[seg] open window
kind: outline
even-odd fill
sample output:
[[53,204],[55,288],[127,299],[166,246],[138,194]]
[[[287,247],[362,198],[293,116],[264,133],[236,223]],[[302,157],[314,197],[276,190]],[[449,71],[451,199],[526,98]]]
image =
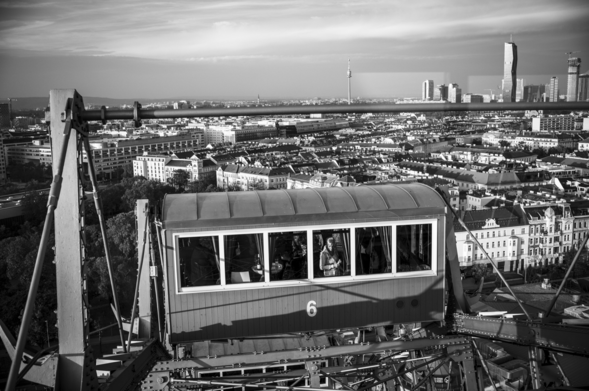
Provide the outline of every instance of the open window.
[[392,228],[389,226],[383,226],[381,227],[360,227],[355,229],[356,243],[355,272],[356,276],[390,273],[392,272],[392,251],[391,247],[392,239]]
[[313,231],[313,266],[314,278],[324,278],[342,276],[351,276],[351,262],[350,229],[324,229]]
[[264,271],[264,257],[263,234],[243,234],[239,235],[225,235],[224,240],[225,279],[226,284],[249,283],[263,281]]
[[432,270],[433,260],[433,224],[432,223],[422,224],[400,225],[396,226],[397,259],[396,266],[396,272],[411,272],[428,270]]
[[219,241],[217,236],[201,236],[199,237],[186,237],[178,238],[179,272],[180,285],[182,288],[189,287],[196,287],[218,285],[220,284],[220,268]]
[[307,248],[307,235],[306,231],[288,231],[284,232],[279,232],[269,233],[270,281],[291,280],[308,279],[307,257],[308,259]]

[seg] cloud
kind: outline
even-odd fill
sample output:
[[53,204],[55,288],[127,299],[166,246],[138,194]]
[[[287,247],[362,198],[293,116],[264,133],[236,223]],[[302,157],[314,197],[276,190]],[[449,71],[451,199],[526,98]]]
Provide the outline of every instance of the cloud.
[[172,60],[227,61],[231,59],[303,57],[325,51],[340,55],[360,50],[365,42],[371,41],[372,56],[380,56],[381,52],[394,50],[401,51],[415,45],[435,41],[471,40],[492,35],[524,34],[528,33],[549,34],[562,28],[572,21],[589,18],[588,2],[570,0],[557,2],[536,0],[480,2],[427,0],[410,2],[371,0],[341,2],[333,0],[319,2],[310,0],[290,1],[261,0],[161,1],[31,1],[0,3],[0,50],[52,51],[56,54],[82,53]]

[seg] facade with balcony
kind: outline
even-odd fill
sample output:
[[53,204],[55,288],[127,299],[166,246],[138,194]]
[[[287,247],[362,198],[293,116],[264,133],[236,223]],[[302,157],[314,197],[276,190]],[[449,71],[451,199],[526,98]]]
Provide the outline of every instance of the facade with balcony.
[[529,223],[528,254],[527,253],[531,265],[545,265],[562,262],[562,254],[573,248],[574,220],[569,204],[565,203],[555,203],[536,206],[528,206],[524,207],[525,212]]
[[[519,271],[527,265],[527,249],[529,230],[528,220],[520,204],[516,206],[493,209],[465,211],[463,220],[471,232],[467,232],[459,223],[455,222],[455,231],[460,268],[468,267],[478,263],[483,264],[489,264],[485,251],[501,271]],[[477,245],[478,240],[482,248]]]
[[236,187],[242,190],[284,189],[287,188],[288,177],[295,172],[289,167],[281,167],[277,168],[261,167],[245,166],[233,164],[229,164],[218,168],[216,172],[217,174],[217,186],[224,189],[231,187]]

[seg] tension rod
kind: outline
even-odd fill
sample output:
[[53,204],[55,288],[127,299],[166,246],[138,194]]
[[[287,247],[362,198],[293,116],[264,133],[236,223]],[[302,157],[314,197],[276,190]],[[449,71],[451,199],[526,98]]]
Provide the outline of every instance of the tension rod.
[[522,303],[517,297],[503,275],[498,268],[495,263],[485,250],[476,237],[472,233],[461,218],[459,217],[457,213],[446,198],[444,193],[438,188],[438,192],[445,203],[448,209],[450,210],[454,217],[467,232],[491,264],[493,268],[507,288],[512,296],[516,301],[519,306],[525,314],[529,322],[533,321],[533,320],[528,312],[525,308]]
[[14,355],[5,389],[7,391],[11,391],[15,389],[24,349],[27,339],[39,283],[43,267],[43,263],[45,256],[50,233],[53,225],[55,208],[56,208],[60,193],[65,159],[72,126],[70,113],[68,110],[68,116],[65,120],[65,125],[63,135],[61,152],[58,159],[58,164],[56,168],[56,173],[53,178],[48,199],[47,210],[32,278],[19,332]]
[[84,138],[84,147],[86,151],[88,164],[89,175],[93,190],[93,197],[102,237],[106,261],[114,303],[117,325],[118,323],[119,334],[124,353],[127,353],[127,349],[125,345],[121,316],[120,311],[120,307],[116,290],[112,268],[112,264],[106,231],[106,228],[102,211],[101,201],[99,195],[92,153],[88,138]]

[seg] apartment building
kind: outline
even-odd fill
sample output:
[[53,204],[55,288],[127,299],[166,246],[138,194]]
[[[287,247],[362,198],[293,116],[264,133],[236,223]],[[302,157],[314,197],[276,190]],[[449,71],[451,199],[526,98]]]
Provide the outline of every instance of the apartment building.
[[574,221],[575,220],[568,203],[553,203],[549,204],[526,206],[524,208],[529,225],[529,233],[528,258],[530,264],[543,265],[556,262],[562,262],[561,254],[568,251],[573,247]]
[[[190,132],[192,133],[175,136],[131,140],[125,139],[110,141],[91,142],[91,148],[95,167],[97,174],[110,175],[120,169],[127,170],[134,170],[133,162],[138,156],[142,156],[145,152],[162,155],[168,152],[176,152],[199,149],[203,147],[203,136],[201,132]],[[84,153],[84,163],[88,161]]]
[[460,267],[467,267],[477,263],[487,264],[489,263],[482,250],[476,243],[474,238],[481,244],[484,250],[496,264],[501,271],[519,271],[526,266],[529,230],[529,226],[526,214],[520,205],[494,209],[465,211],[462,219],[472,233],[468,233],[457,221],[454,225]]
[[235,186],[243,190],[268,189],[286,189],[289,175],[295,174],[291,167],[279,167],[275,168],[246,166],[231,164],[217,168],[217,186],[221,188],[226,188],[230,186]]
[[516,145],[521,143],[521,144],[526,146],[533,150],[539,148],[546,150],[559,147],[565,148],[576,149],[578,142],[576,138],[571,135],[567,134],[550,135],[546,134],[546,135],[539,134],[537,135],[516,136],[515,141]]
[[175,172],[179,170],[188,172],[188,181],[199,181],[215,175],[217,166],[213,160],[209,159],[200,159],[194,155],[188,159],[180,159],[172,155],[154,155],[144,152],[144,156],[138,156],[133,162],[133,176],[142,176],[148,179],[156,180],[162,182],[166,182],[173,177]]
[[565,115],[567,116],[562,116],[540,117],[532,118],[532,130],[533,132],[574,131],[575,129],[575,116]]

